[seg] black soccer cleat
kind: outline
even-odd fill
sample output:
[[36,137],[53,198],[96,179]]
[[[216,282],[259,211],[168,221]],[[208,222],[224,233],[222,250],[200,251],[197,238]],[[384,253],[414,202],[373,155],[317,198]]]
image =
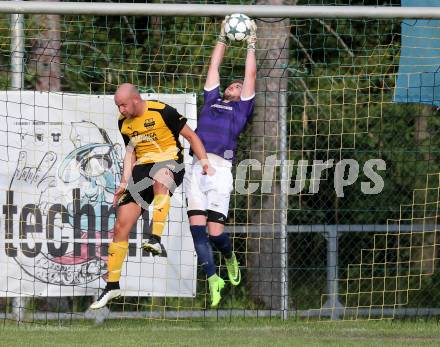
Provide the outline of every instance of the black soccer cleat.
[[121,291],[118,284],[117,284],[117,288],[111,288],[111,289],[106,286],[106,287],[99,297],[98,300],[91,304],[90,309],[99,309],[103,307],[110,301],[115,298],[119,297],[121,295]]
[[156,239],[158,238],[152,237],[151,237],[144,242],[143,246],[142,246],[145,251],[150,252],[153,256],[157,256],[162,254],[162,246],[159,240]]

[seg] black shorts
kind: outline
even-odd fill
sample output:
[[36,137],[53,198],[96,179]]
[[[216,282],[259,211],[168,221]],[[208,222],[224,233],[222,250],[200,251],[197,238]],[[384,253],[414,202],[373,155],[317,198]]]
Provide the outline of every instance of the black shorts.
[[[169,191],[169,195],[172,196],[175,189],[182,184],[185,172],[184,168],[184,164],[179,164],[174,161],[164,161],[164,162],[145,164],[139,164],[134,166],[132,172],[132,184],[129,184],[126,190],[121,196],[118,201],[118,206],[122,206],[129,203],[134,202],[142,207],[146,204],[151,204],[154,198],[153,185],[153,178],[157,171],[165,167],[169,169],[173,173],[174,179],[174,184]],[[142,180],[145,180],[140,189],[135,185]],[[145,184],[146,188],[142,189]],[[143,199],[140,203],[139,199]]]

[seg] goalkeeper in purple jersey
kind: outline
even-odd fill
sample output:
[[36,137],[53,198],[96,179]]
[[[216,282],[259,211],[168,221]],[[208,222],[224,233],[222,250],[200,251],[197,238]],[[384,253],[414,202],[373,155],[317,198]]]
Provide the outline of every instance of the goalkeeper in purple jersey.
[[247,42],[247,53],[244,80],[235,80],[225,89],[222,98],[220,92],[220,82],[219,69],[227,46],[224,27],[227,18],[223,21],[218,41],[212,54],[207,77],[204,88],[204,103],[199,116],[196,132],[204,145],[210,162],[215,170],[214,176],[202,175],[196,159],[186,172],[184,181],[187,200],[188,213],[190,228],[199,262],[208,278],[211,297],[211,307],[216,307],[221,300],[221,291],[224,286],[224,281],[216,273],[216,266],[213,255],[212,246],[219,250],[224,257],[230,282],[235,286],[239,284],[241,279],[240,271],[236,257],[232,250],[232,245],[228,234],[224,233],[224,227],[228,214],[230,195],[233,189],[233,180],[231,169],[236,153],[238,137],[244,129],[252,114],[255,96],[256,66],[255,46],[257,39],[255,22],[252,20],[252,30]]

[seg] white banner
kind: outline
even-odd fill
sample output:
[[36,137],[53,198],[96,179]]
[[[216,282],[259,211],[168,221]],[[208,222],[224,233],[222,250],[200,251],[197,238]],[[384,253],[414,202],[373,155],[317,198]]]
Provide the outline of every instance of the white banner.
[[[0,199],[2,206],[0,221],[0,297],[31,296],[72,296],[95,295],[105,286],[107,249],[112,238],[115,215],[112,207],[113,193],[119,182],[124,152],[123,142],[118,130],[118,111],[112,96],[45,93],[29,91],[1,91],[0,96]],[[128,256],[124,265],[120,283],[124,296],[162,296],[183,297],[194,296],[196,292],[196,258],[187,220],[182,187],[178,187],[171,201],[171,209],[162,241],[167,255],[160,257],[153,257],[141,249],[142,240],[151,232],[151,210],[143,215],[130,235]],[[145,94],[144,99],[156,99],[170,104],[189,119],[188,123],[193,129],[196,123],[196,96],[192,94],[164,95]],[[185,157],[188,161],[188,144],[185,142]]]

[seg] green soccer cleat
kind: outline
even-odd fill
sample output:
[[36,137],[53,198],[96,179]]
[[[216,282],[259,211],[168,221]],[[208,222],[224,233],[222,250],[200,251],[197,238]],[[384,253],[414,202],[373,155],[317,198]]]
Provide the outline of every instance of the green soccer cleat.
[[221,299],[221,291],[224,287],[225,283],[224,280],[215,274],[208,278],[209,286],[211,297],[211,308],[216,308],[218,305]]
[[240,283],[241,279],[241,272],[239,266],[238,267],[239,264],[234,253],[233,253],[231,258],[229,259],[225,259],[225,261],[227,269],[229,279],[232,285],[236,286]]

